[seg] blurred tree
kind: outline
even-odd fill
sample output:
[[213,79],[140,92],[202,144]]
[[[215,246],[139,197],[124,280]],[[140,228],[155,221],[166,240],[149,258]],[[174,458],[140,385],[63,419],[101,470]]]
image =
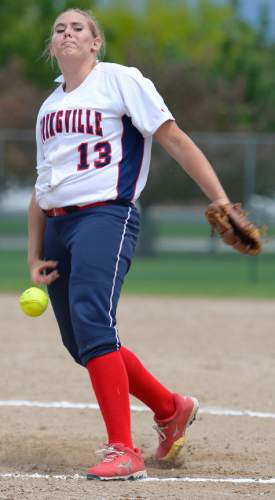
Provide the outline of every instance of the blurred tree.
[[[16,0],[1,0],[1,11],[2,31],[0,39],[0,106],[1,110],[0,119],[0,127],[34,127],[37,109],[52,85],[54,77],[58,72],[57,67],[47,60],[46,51],[52,25],[56,17],[62,10],[75,6],[75,2],[71,0],[25,0],[21,3]],[[92,8],[95,2],[91,0],[77,0],[78,8],[87,9]]]
[[107,45],[107,59],[109,60],[137,66],[156,82],[160,90],[179,119],[186,124],[188,129],[207,130],[266,130],[274,128],[273,105],[275,98],[275,63],[273,55],[274,45],[263,36],[264,16],[259,31],[238,17],[238,2],[231,2],[231,5],[218,5],[209,0],[200,0],[195,8],[191,9],[187,2],[168,3],[162,0],[147,0],[143,8],[137,12],[130,9],[127,1],[120,0],[117,5],[110,1],[107,9],[97,9],[98,16],[106,31]]
[[[223,42],[216,54],[216,59],[211,69],[214,79],[221,79],[232,85],[237,85],[242,86],[243,90],[242,100],[239,104],[236,119],[237,129],[264,131],[273,130],[275,126],[274,114],[273,111],[275,103],[275,85],[274,87],[275,75],[274,43],[269,42],[263,32],[263,24],[261,24],[259,30],[255,31],[247,24],[240,20],[237,22],[228,22],[224,28],[224,37]],[[267,23],[263,17],[262,23]]]
[[[238,2],[232,0],[228,5],[218,5],[210,0],[199,0],[193,9],[187,1],[146,0],[137,5],[125,0],[109,0],[106,5],[98,0],[25,0],[21,2],[14,0],[1,0],[2,34],[0,41],[0,85],[3,97],[14,96],[21,91],[21,106],[23,106],[22,87],[28,86],[27,80],[39,89],[42,96],[50,86],[58,70],[43,58],[54,19],[62,10],[76,5],[80,8],[94,10],[106,33],[107,45],[106,60],[137,66],[153,79],[173,110],[188,129],[228,130],[237,129],[269,130],[275,127],[273,108],[275,101],[275,71],[274,46],[265,36],[267,13],[262,9],[260,28],[256,30],[238,17]],[[9,75],[14,77],[10,83]]]
[[196,8],[192,9],[187,2],[174,0],[168,4],[163,0],[147,0],[143,9],[136,11],[129,7],[127,0],[121,0],[117,2],[109,2],[110,7],[103,9],[96,8],[97,16],[104,27],[108,44],[107,49],[107,59],[128,64],[132,62],[132,58],[138,58],[149,62],[170,64],[188,60],[209,62],[223,38],[222,26],[232,13],[229,7],[215,5],[209,0],[201,0]]
[[[53,85],[52,81],[58,70],[45,60],[43,56],[55,17],[65,8],[76,7],[93,10],[105,31],[107,42],[106,60],[138,67],[153,80],[177,119],[178,123],[187,131],[270,131],[275,129],[275,72],[274,43],[266,37],[268,14],[266,10],[262,9],[259,28],[253,27],[239,17],[238,2],[233,0],[226,5],[217,3],[212,0],[198,0],[194,9],[184,0],[146,0],[135,3],[125,0],[36,0],[1,0],[0,77],[0,127],[33,127],[38,106]],[[146,205],[161,199],[186,199],[199,196],[199,191],[180,171],[172,167],[166,155],[155,149],[149,185],[142,202]],[[242,154],[234,150],[234,170],[232,166],[232,152],[227,151],[222,160],[223,171],[228,176],[227,181],[236,193],[240,186],[238,173],[242,163]]]
[[[62,10],[75,6],[74,0],[24,0],[24,2],[18,2],[18,0],[1,0],[1,7],[2,35],[0,41],[0,66],[6,66],[11,60],[20,59],[22,70],[27,78],[43,87],[49,87],[53,78],[48,66],[45,62],[43,56],[48,43],[52,25],[56,17]],[[93,8],[95,2],[92,0],[77,0],[77,7],[85,9]]]
[[231,5],[235,13],[237,14],[239,13],[240,1],[241,0],[229,0],[229,2]]

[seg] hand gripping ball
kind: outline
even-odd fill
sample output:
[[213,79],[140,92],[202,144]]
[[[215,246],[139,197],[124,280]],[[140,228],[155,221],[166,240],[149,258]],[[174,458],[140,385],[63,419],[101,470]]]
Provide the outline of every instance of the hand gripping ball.
[[35,287],[31,287],[24,291],[20,296],[19,301],[21,308],[26,315],[34,317],[39,316],[47,309],[48,303],[48,296],[42,289]]

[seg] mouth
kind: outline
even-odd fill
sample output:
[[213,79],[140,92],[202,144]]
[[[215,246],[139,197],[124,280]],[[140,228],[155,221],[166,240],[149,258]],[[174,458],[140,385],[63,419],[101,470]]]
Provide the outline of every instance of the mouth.
[[71,46],[69,47],[74,47],[76,46],[74,42],[70,41],[65,41],[67,42],[63,42],[61,46],[64,47]]

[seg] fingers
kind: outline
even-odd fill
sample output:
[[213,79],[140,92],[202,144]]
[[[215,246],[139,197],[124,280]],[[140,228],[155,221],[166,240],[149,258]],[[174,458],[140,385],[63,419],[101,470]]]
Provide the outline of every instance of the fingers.
[[[58,261],[38,261],[32,268],[30,271],[31,277],[32,280],[34,284],[39,285],[49,285],[59,278],[59,273],[57,268],[56,270],[57,264],[58,266]],[[50,272],[45,272],[50,269],[54,269]]]
[[39,265],[39,269],[42,271],[47,270],[45,269],[53,268],[53,269],[57,267],[58,265],[58,261],[55,261],[49,260],[47,261],[40,261]]
[[55,270],[48,274],[42,274],[36,271],[33,271],[31,275],[31,278],[33,282],[37,285],[49,285],[59,278],[60,275],[59,274],[57,270]]

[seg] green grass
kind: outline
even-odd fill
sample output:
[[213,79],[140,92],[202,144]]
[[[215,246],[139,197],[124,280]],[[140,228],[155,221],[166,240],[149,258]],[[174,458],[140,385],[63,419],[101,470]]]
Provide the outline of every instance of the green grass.
[[[183,223],[177,222],[159,222],[154,226],[154,231],[157,236],[166,237],[182,237],[186,236],[193,237],[209,237],[211,230],[207,223],[196,223],[196,224],[184,222]],[[269,226],[266,232],[265,237],[275,237],[275,226]]]
[[5,215],[2,214],[0,217],[0,234],[2,235],[17,236],[26,235],[27,233],[27,214]]
[[[126,280],[123,291],[126,294],[190,296],[199,297],[236,297],[275,298],[275,255],[264,255],[257,257],[247,257],[236,254],[198,255],[181,254],[152,258],[135,258]],[[22,252],[0,252],[0,270],[1,274],[0,291],[8,291],[19,292],[31,285],[26,264],[26,254]]]
[[168,236],[173,237],[182,237],[186,236],[197,237],[204,237],[202,236],[208,237],[210,233],[210,228],[207,223],[203,224],[195,224],[189,223],[159,222],[155,227],[155,232],[157,236],[168,237]]
[[208,296],[217,297],[249,297],[262,298],[275,297],[275,272],[273,273],[275,262],[275,256],[265,255],[253,258],[236,254],[228,255],[221,254],[213,255],[183,255],[160,257],[153,259],[135,259],[124,287],[125,293],[153,294],[204,297]]
[[[169,222],[164,221],[160,221],[151,225],[149,230],[159,237],[181,237],[185,236],[194,237],[208,237],[210,233],[210,226],[206,223],[198,223],[173,221]],[[1,215],[0,216],[0,235],[19,236],[27,234],[27,214]],[[275,227],[270,226],[267,233],[267,237],[275,236]]]
[[27,257],[26,252],[16,251],[12,252],[0,251],[0,274],[1,278],[0,283],[0,292],[7,291],[15,291],[24,290],[26,287],[31,286],[27,265]]

